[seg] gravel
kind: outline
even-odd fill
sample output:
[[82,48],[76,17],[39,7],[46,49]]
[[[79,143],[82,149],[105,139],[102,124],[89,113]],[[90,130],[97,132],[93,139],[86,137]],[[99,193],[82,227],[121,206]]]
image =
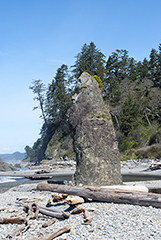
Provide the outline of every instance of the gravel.
[[[151,239],[161,239],[161,224],[160,220],[161,216],[161,210],[153,207],[146,207],[123,204],[118,204],[98,202],[88,202],[78,206],[77,208],[82,207],[88,210],[89,214],[91,214],[93,218],[91,225],[82,225],[84,219],[83,214],[71,215],[69,219],[63,220],[58,220],[52,225],[46,228],[42,228],[42,224],[50,218],[42,216],[38,221],[37,219],[30,220],[32,226],[26,232],[22,232],[20,236],[11,238],[14,240],[23,240],[21,239],[30,240],[36,238],[40,239],[45,236],[69,224],[71,227],[71,231],[60,236],[54,239],[65,240],[65,239],[72,240],[77,239],[81,240],[88,239],[116,239],[120,240]],[[17,188],[13,188],[4,193],[0,194],[0,218],[7,217],[7,218],[20,216],[25,217],[27,213],[24,213],[23,208],[18,202],[17,198],[26,198],[26,201],[38,201],[40,206],[45,206],[49,198],[51,198],[51,192],[40,192],[35,190],[35,186],[29,186],[21,186]],[[0,224],[0,239],[9,239],[7,235],[21,226],[17,224]],[[58,209],[66,210],[69,207],[67,203],[61,204],[56,204]]]

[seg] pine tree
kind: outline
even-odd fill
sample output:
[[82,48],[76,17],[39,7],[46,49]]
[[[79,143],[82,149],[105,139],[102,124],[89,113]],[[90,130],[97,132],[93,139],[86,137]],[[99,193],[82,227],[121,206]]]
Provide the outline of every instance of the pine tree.
[[36,96],[33,99],[38,101],[39,103],[39,105],[35,107],[34,107],[33,111],[34,110],[39,108],[41,110],[42,114],[40,117],[43,118],[46,128],[47,130],[48,126],[47,120],[46,116],[45,111],[45,96],[46,88],[44,84],[43,85],[42,80],[35,80],[31,83],[33,84],[28,88],[31,89]]
[[96,48],[95,44],[92,41],[89,45],[85,44],[83,46],[81,50],[81,52],[76,55],[76,59],[75,64],[71,67],[73,68],[72,72],[73,74],[73,78],[78,79],[83,72],[85,71],[92,75],[96,75],[100,77],[102,81],[104,80],[105,76],[105,56],[100,50]]
[[133,57],[129,59],[129,60],[128,75],[129,79],[133,81],[135,81],[137,78],[137,64],[136,59],[135,61]]
[[112,52],[111,57],[110,55],[107,61],[106,68],[106,74],[108,79],[113,73],[116,78],[118,82],[119,81],[120,81],[126,77],[127,77],[128,63],[129,62],[128,51],[122,49],[120,50],[117,49],[115,52]]
[[71,95],[69,91],[68,84],[68,66],[63,64],[60,68],[58,68],[55,78],[53,79],[51,85],[50,83],[48,89],[47,93],[46,110],[49,121],[52,122],[56,120],[58,118],[63,118],[66,111],[69,107],[71,103]]
[[158,80],[157,76],[158,64],[158,54],[156,50],[154,49],[152,49],[150,54],[149,69],[150,73],[150,77],[154,84],[154,87],[158,87]]
[[159,48],[158,59],[158,64],[157,73],[158,87],[161,88],[161,44],[159,44]]

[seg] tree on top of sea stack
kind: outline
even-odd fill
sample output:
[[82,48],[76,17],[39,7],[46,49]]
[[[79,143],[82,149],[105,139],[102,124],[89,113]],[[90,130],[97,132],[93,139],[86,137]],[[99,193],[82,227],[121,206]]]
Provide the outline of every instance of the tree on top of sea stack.
[[120,156],[118,148],[118,145],[114,129],[109,110],[105,104],[104,104],[98,82],[91,75],[84,71],[78,79],[75,91],[75,95],[73,97],[74,102],[67,114],[69,123],[73,132],[74,148],[76,155],[76,163],[77,161],[75,176],[74,174],[73,181],[76,186],[80,184],[87,185],[91,185],[95,186],[108,185],[121,184],[122,182],[120,167]]

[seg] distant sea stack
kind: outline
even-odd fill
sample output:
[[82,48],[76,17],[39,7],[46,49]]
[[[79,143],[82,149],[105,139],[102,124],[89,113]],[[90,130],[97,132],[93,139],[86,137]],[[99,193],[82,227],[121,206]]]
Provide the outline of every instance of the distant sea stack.
[[9,164],[5,162],[0,158],[0,172],[9,171],[14,171],[18,169],[11,164]]
[[76,163],[77,161],[75,176],[74,174],[73,181],[75,185],[81,184],[94,186],[113,185],[122,183],[121,171],[120,162],[120,156],[118,148],[118,145],[114,129],[109,110],[103,101],[101,91],[98,83],[95,78],[90,75],[85,71],[80,77],[77,82],[75,93],[73,97],[74,103],[68,111],[68,120],[72,130],[73,134],[74,149],[76,153]]

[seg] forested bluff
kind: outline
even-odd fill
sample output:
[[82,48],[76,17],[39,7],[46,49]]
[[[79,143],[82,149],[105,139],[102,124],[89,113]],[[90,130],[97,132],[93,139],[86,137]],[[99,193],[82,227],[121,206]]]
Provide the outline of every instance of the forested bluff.
[[148,158],[161,158],[161,43],[157,49],[152,49],[149,55],[149,59],[144,58],[143,61],[137,62],[134,58],[129,56],[127,50],[117,50],[111,54],[108,58],[99,50],[92,41],[89,45],[84,44],[80,51],[75,58],[75,64],[69,67],[63,63],[57,70],[56,75],[46,87],[42,80],[34,80],[29,88],[33,91],[35,101],[36,99],[39,105],[33,109],[40,108],[43,121],[40,133],[40,138],[36,141],[32,147],[28,146],[24,147],[28,158],[25,160],[38,163],[44,159],[55,159],[55,161],[67,157],[71,159],[75,158],[75,154],[73,150],[72,138],[70,129],[66,120],[66,113],[72,103],[72,95],[74,94],[76,81],[84,71],[94,76],[99,83],[102,93],[103,100],[109,107],[115,129],[122,160]]

